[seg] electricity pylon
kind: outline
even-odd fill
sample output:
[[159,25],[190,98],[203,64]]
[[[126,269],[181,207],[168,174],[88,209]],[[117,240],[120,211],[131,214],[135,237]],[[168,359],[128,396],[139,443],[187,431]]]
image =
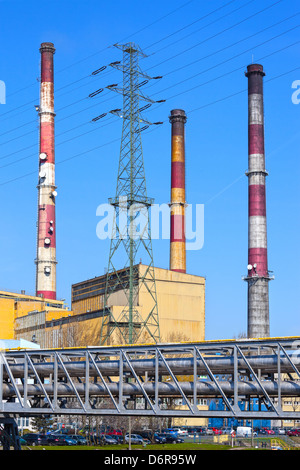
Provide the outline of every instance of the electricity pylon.
[[[123,61],[109,64],[123,73],[123,89],[114,84],[107,87],[123,96],[123,108],[110,111],[123,119],[122,133],[116,193],[114,198],[110,198],[109,202],[114,208],[114,228],[111,240],[104,301],[104,312],[100,335],[100,344],[111,344],[112,336],[118,332],[117,341],[129,344],[140,342],[158,342],[160,339],[158,309],[150,224],[149,209],[153,203],[153,199],[147,196],[142,147],[141,132],[152,124],[161,124],[160,122],[152,123],[142,117],[141,112],[155,103],[165,100],[155,101],[144,95],[141,91],[141,87],[153,78],[142,72],[139,66],[139,57],[146,57],[139,47],[133,43],[129,43],[122,45],[114,45],[123,51]],[[147,298],[141,308],[139,305],[139,293],[142,289]],[[143,258],[143,271],[138,263],[138,256]],[[148,103],[140,108],[140,101]],[[113,305],[123,305],[119,309]],[[121,262],[124,267],[120,269]],[[162,77],[152,77],[156,79]]]

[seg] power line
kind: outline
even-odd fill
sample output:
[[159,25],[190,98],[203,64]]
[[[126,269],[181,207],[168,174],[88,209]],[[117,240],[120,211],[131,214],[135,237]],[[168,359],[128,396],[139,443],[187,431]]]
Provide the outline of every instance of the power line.
[[[175,34],[183,29],[192,26],[196,22],[198,22],[213,14],[218,11],[236,1],[237,0],[232,0],[227,3],[203,16],[202,16],[195,21],[187,25],[183,28],[181,28],[173,33],[171,34]],[[20,109],[27,105],[35,103],[36,99],[26,103],[18,107],[8,111],[1,116],[3,116],[8,114],[17,109]],[[62,89],[70,86],[75,83],[80,81],[91,76],[90,74],[85,76],[66,85],[56,90],[56,92]],[[216,20],[222,19],[232,13],[233,13],[256,0],[251,0],[244,5]],[[161,42],[168,38],[171,35],[168,35],[155,42],[157,43]],[[192,2],[188,2],[182,6],[184,6]],[[180,7],[172,11],[177,11]],[[101,52],[107,49],[107,48],[102,49]],[[160,52],[158,51],[154,52],[153,54]],[[208,26],[214,23],[213,22],[206,26]],[[72,65],[65,67],[68,68],[72,66]],[[150,48],[153,44],[147,47]],[[60,74],[60,71],[56,72]],[[155,23],[154,21],[151,25]],[[23,91],[26,87],[22,89]],[[166,17],[167,15],[164,17],[162,19]],[[33,84],[29,85],[32,86]],[[193,1],[195,0],[190,0]],[[278,0],[281,1],[283,0]],[[92,56],[87,56],[90,57]],[[108,72],[109,73],[112,71]]]
[[[168,87],[157,93],[161,93],[163,91],[167,90],[172,87],[177,86],[182,83],[210,70],[220,65],[222,65],[226,62],[231,60],[256,47],[258,47],[286,33],[298,27],[297,25],[295,28],[292,28],[287,31],[265,41],[243,52],[224,61],[196,74],[191,77],[186,78],[182,81]],[[275,26],[293,17],[298,15],[300,13],[296,13],[298,14],[293,15],[258,32],[257,34],[265,30]],[[214,53],[209,55],[210,56],[227,49],[227,48],[231,47],[236,44],[247,39],[254,35],[252,35],[247,38],[245,38],[218,51]],[[59,111],[79,102],[83,101],[87,98],[83,98],[74,102],[63,107],[58,109]],[[202,84],[179,93],[182,94],[209,83],[211,81],[208,81]],[[3,143],[5,144],[12,141],[34,132],[33,130],[28,133],[20,136]],[[1,159],[7,158],[21,151],[19,150],[2,157]],[[69,132],[86,124],[82,124],[74,128],[64,131],[62,134]],[[21,150],[26,150],[35,146],[36,145],[32,145]],[[169,100],[179,95],[178,94],[177,94],[170,97]],[[207,58],[207,56],[196,60],[198,61]],[[169,72],[167,75],[176,71],[177,69]],[[69,117],[77,113],[74,113],[68,116]],[[112,98],[108,98],[108,99],[104,101],[108,101]],[[89,109],[88,107],[81,111]],[[57,121],[60,121],[67,118],[64,118]],[[13,164],[13,162],[5,166]],[[93,105],[96,106],[97,104]],[[231,73],[233,72],[228,72]],[[221,77],[216,77],[219,78]],[[86,134],[81,134],[84,135]]]
[[[183,37],[176,40],[152,53],[151,55],[157,54],[159,52],[171,46],[204,29],[210,26],[227,17],[248,5],[252,3],[257,0],[249,0],[246,4],[242,5],[235,9],[218,18],[196,30]],[[154,45],[161,42],[191,26],[203,19],[218,11],[232,3],[232,1],[215,10],[206,15],[196,20],[182,28],[170,34],[158,41],[145,48],[145,50]]]
[[243,55],[248,52],[250,52],[257,48],[270,42],[300,27],[300,25],[296,25],[296,26],[275,36],[256,45],[249,48],[234,56],[232,56],[225,60],[206,69],[199,72],[188,78],[186,78],[156,93],[155,94],[164,92],[164,91],[179,85],[200,75],[214,69]]
[[[229,2],[214,10],[205,15],[204,15],[190,23],[183,27],[169,34],[149,45],[144,48],[144,50],[148,49],[161,42],[188,28],[201,21],[207,18],[213,14],[217,12],[226,7],[232,3],[236,2],[236,0],[231,0]],[[245,4],[251,3],[256,0],[250,0],[250,1]],[[220,18],[221,19],[227,16],[228,15],[224,15],[224,16]],[[241,9],[244,5],[240,7]],[[218,21],[219,19],[218,19],[214,21]],[[212,23],[208,24],[211,25]]]
[[[196,0],[189,0],[173,10],[166,14],[149,24],[140,29],[132,34],[131,35],[135,35],[141,32],[155,24],[171,15],[182,8],[183,8]],[[110,48],[112,46],[110,45],[109,45],[92,54],[61,69],[56,72],[57,74],[63,72],[68,69],[103,52]],[[37,84],[34,82],[29,85],[18,90],[8,95],[8,96],[12,96],[33,86]],[[88,77],[90,75],[88,75],[70,84],[74,83]],[[127,35],[127,38],[122,39],[118,42],[125,40],[129,37]],[[231,0],[234,1],[236,0]],[[65,85],[68,86],[70,85]]]
[[[177,68],[163,75],[165,76],[169,75],[173,73],[196,63],[207,58],[211,57],[216,54],[224,51],[246,40],[250,39],[250,38],[282,23],[286,21],[299,15],[299,12],[286,18],[261,30],[234,43],[229,45],[203,57],[197,59],[186,65]],[[86,99],[87,98],[83,98],[83,99],[73,102],[63,107],[58,109],[57,111],[64,109]],[[195,75],[180,82],[171,86],[176,86],[184,81],[185,81],[198,75],[198,74]],[[11,140],[3,143],[3,145],[11,141],[15,139],[11,139]],[[238,56],[234,56],[234,57],[227,60],[231,60]],[[220,63],[222,64],[227,61],[225,61]],[[35,120],[29,122],[36,122]],[[259,47],[259,45],[253,47]],[[81,80],[76,81],[72,83],[74,83]],[[5,134],[11,131],[7,131]],[[28,133],[23,136],[30,134]],[[205,72],[200,72],[201,74]],[[207,71],[211,69],[207,69]],[[34,131],[30,131],[30,133],[32,132]],[[0,136],[2,135],[4,134],[0,134]],[[273,38],[269,39],[272,40]],[[170,87],[166,88],[169,89]],[[63,87],[58,90],[63,88]],[[16,137],[19,138],[21,137]]]
[[[233,25],[221,31],[199,43],[190,47],[190,48],[183,51],[167,59],[160,63],[153,66],[148,69],[149,70],[170,60],[175,57],[182,54],[191,49],[225,32],[265,11],[281,2],[283,0],[277,0],[276,2],[265,8],[261,10]],[[255,0],[250,0],[250,1],[234,10],[221,17],[209,24],[203,27],[204,28],[237,11],[249,4]],[[205,18],[227,6],[237,0],[232,0],[224,5],[201,17],[195,22],[197,22]],[[23,108],[23,107],[36,102],[36,100],[33,100],[18,107],[8,111],[2,115],[2,117],[10,113],[15,110]],[[56,90],[56,92],[69,86],[91,76],[91,74],[86,76],[79,79]],[[183,28],[181,28],[175,32],[179,31],[188,27],[195,23],[193,22]],[[171,13],[186,5],[191,2],[188,2],[180,7],[172,11]],[[169,35],[156,42],[157,43],[162,41],[166,39]],[[159,50],[155,52],[152,54],[156,54]]]
[[276,2],[253,14],[228,27],[201,41],[178,53],[153,66],[146,70],[147,71],[155,67],[157,67],[161,65],[166,63],[166,62],[175,58],[203,44],[210,40],[215,38],[224,33],[236,27],[237,26],[239,26],[246,21],[255,17],[260,14],[277,5],[283,1],[284,0],[277,0]]
[[[184,65],[164,74],[164,78],[165,77],[171,74],[180,70],[184,69],[189,66],[211,57],[221,52],[223,52],[232,47],[260,34],[266,31],[287,21],[300,15],[300,11],[278,22],[268,26],[250,35],[235,42],[216,51],[205,56],[203,56],[189,63]],[[253,46],[256,47],[258,46]]]
[[[232,98],[247,91],[247,89],[243,89],[214,101],[188,111],[188,114],[214,105],[224,101]],[[60,164],[75,158],[82,156],[106,146],[121,140],[118,138],[106,143],[105,143],[83,152],[77,154],[60,161],[56,162],[56,164]],[[291,70],[284,72],[279,75],[270,78],[264,81],[266,84],[296,71],[300,70],[300,66]],[[0,187],[10,183],[32,175],[37,173],[39,171],[35,171],[28,173],[4,182],[0,183]],[[151,130],[144,133],[147,134],[153,131],[156,127]]]
[[[228,75],[240,70],[240,69],[246,67],[244,66],[236,68],[219,76],[197,85],[184,91],[178,93],[168,98],[168,99],[172,99],[176,97],[208,84],[214,82],[219,79],[224,78],[224,76]],[[258,59],[260,61],[265,59],[275,54],[293,46],[298,44],[300,41],[297,41],[294,43],[279,49]],[[3,168],[35,155],[33,154],[29,155],[29,156],[21,158],[1,167],[0,168]],[[57,135],[57,137],[61,135],[74,130],[88,123],[81,124],[63,132]],[[7,158],[15,154],[21,152],[18,150],[0,158],[0,160]],[[35,147],[36,144],[30,146],[21,150],[26,150],[29,148]],[[72,139],[68,139],[67,141],[63,141],[62,143],[65,143]],[[82,133],[79,137],[86,134],[87,133]],[[105,102],[110,100],[109,97]],[[97,102],[94,106],[98,106]],[[73,113],[71,116],[78,113]],[[206,71],[200,73],[204,73]],[[66,118],[60,119],[62,120]],[[88,133],[92,131],[88,131]],[[216,66],[212,67],[213,68]],[[169,87],[170,88],[173,86]],[[88,109],[90,108],[85,108]],[[59,145],[61,144],[56,144]]]

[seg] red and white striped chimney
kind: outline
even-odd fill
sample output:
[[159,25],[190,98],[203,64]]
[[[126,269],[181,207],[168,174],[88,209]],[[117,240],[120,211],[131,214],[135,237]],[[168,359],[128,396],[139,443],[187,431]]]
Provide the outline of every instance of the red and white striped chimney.
[[185,207],[186,203],[185,196],[185,125],[187,118],[184,110],[179,109],[175,109],[171,111],[169,118],[171,125],[171,201],[170,205],[171,213],[170,253],[170,270],[185,273],[186,271],[186,249],[185,226]]
[[55,153],[54,120],[55,116],[54,109],[54,76],[53,57],[55,50],[53,43],[46,42],[41,44],[40,50],[41,56],[40,102],[39,108],[40,126],[39,165],[38,196],[38,212],[37,245],[36,274],[36,295],[51,299],[56,299],[56,232],[55,209],[56,186],[55,185]]
[[269,320],[269,289],[268,285],[270,279],[268,268],[267,237],[266,204],[266,190],[265,181],[267,174],[265,167],[264,121],[263,78],[265,74],[263,70],[263,66],[258,64],[252,64],[247,67],[247,71],[245,74],[248,79],[248,169],[247,173],[248,179],[248,275],[246,279],[248,283],[248,337],[267,337],[270,335]]

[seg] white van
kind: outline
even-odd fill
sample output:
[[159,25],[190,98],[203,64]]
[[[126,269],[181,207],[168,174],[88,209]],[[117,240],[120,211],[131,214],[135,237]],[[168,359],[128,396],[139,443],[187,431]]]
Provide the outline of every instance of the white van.
[[236,437],[251,437],[252,429],[251,427],[243,426],[238,426],[237,429],[236,433]]

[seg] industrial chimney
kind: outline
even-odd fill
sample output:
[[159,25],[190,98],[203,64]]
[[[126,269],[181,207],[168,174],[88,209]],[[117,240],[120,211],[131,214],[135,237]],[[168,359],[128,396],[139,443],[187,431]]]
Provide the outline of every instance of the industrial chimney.
[[266,196],[265,179],[267,175],[265,167],[264,130],[263,78],[265,74],[263,70],[263,66],[258,64],[252,64],[247,67],[247,71],[245,74],[248,79],[248,170],[246,174],[248,179],[248,274],[245,279],[248,283],[248,338],[269,337],[270,333],[269,320],[269,283],[270,279],[268,268],[267,241],[266,204]]
[[187,119],[184,111],[180,109],[176,109],[171,111],[169,118],[172,130],[171,135],[171,201],[170,205],[171,213],[170,246],[170,270],[185,273],[186,271],[186,253],[185,230],[185,148],[185,124]]
[[37,235],[36,281],[36,295],[51,299],[56,299],[56,235],[55,212],[55,199],[56,195],[55,178],[55,153],[54,130],[54,86],[53,57],[55,50],[53,43],[46,42],[41,44],[40,50],[41,56],[40,102],[39,108],[40,126],[39,165],[38,194],[38,212]]

